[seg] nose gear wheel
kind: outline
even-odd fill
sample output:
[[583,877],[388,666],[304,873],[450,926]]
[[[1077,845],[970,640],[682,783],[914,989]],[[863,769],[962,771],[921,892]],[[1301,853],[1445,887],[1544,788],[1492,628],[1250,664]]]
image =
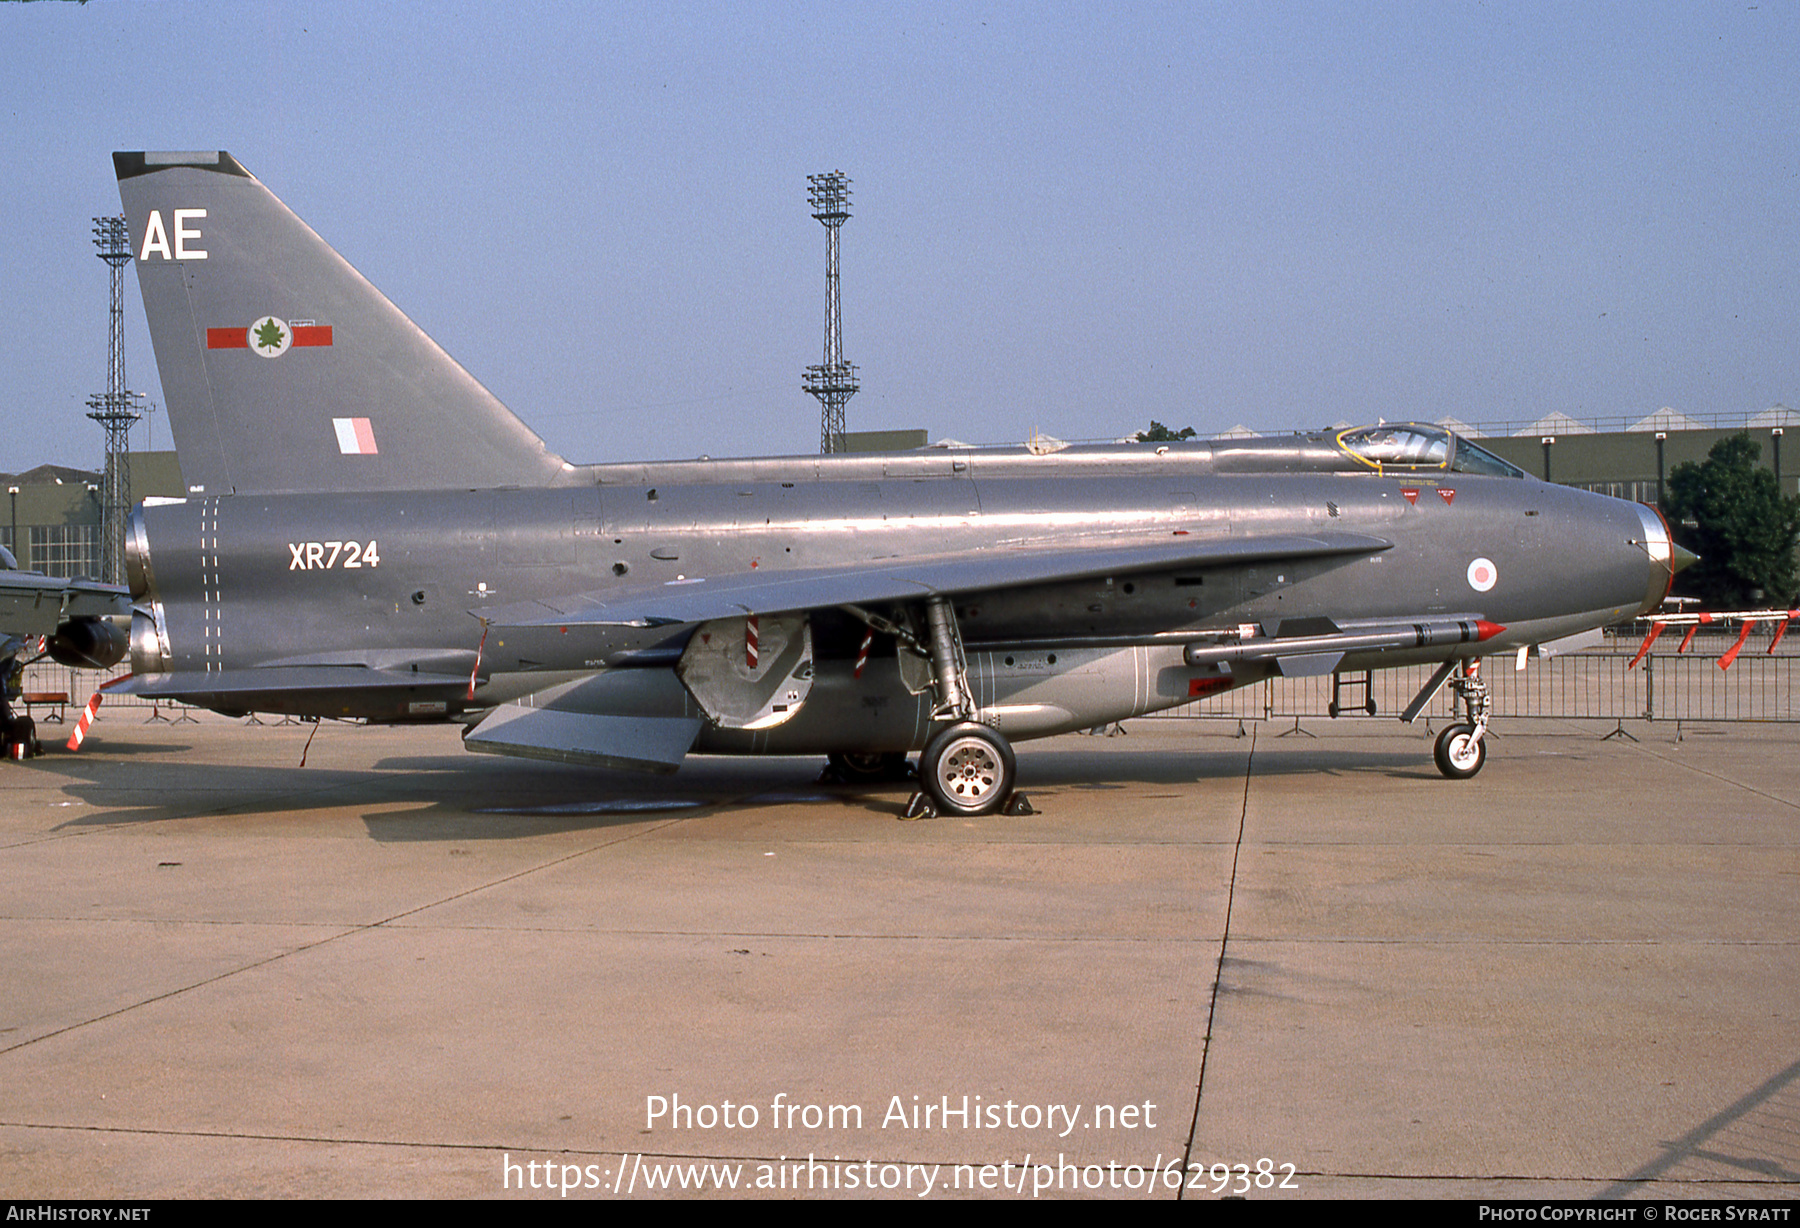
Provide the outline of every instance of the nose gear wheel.
[[1476,775],[1485,764],[1486,748],[1484,739],[1490,713],[1490,691],[1480,675],[1478,660],[1464,661],[1451,682],[1456,702],[1465,708],[1467,720],[1449,726],[1439,735],[1434,748],[1434,759],[1441,773],[1449,779],[1468,779]]
[[1476,739],[1474,725],[1459,723],[1448,726],[1440,734],[1434,747],[1434,758],[1441,773],[1450,779],[1466,779],[1475,775],[1486,762],[1486,740]]

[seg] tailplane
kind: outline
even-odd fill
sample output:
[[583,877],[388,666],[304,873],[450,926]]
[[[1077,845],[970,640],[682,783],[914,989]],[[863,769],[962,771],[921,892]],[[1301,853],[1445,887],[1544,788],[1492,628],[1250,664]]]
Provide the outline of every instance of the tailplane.
[[227,153],[122,153],[114,160],[169,417],[184,477],[192,493],[389,490],[550,485],[570,466]]

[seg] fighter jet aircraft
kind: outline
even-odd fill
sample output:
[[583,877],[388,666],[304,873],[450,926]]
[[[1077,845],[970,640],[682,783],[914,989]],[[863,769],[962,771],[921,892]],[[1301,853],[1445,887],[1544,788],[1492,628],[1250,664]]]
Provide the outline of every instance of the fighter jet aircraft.
[[70,579],[19,570],[12,552],[0,546],[0,756],[11,760],[37,754],[38,744],[33,718],[12,712],[13,682],[24,655],[28,662],[46,656],[71,667],[106,669],[125,657],[126,639],[109,619],[129,612],[128,594],[124,588],[79,578]]
[[1466,714],[1438,740],[1436,762],[1448,777],[1471,777],[1485,762],[1486,692],[1468,662],[1632,617],[1660,603],[1679,560],[1665,524],[1652,508],[1539,482],[1450,431],[1416,424],[1163,446],[931,449],[900,454],[572,465],[551,450],[226,152],[114,154],[141,286],[188,497],[147,501],[130,523],[133,691],[224,711],[463,723],[469,750],[671,772],[690,754],[826,754],[844,775],[891,771],[919,751],[920,807],[969,816],[1001,809],[1015,793],[1014,742],[1118,721],[1277,676],[1441,662],[1409,718],[1449,679]]

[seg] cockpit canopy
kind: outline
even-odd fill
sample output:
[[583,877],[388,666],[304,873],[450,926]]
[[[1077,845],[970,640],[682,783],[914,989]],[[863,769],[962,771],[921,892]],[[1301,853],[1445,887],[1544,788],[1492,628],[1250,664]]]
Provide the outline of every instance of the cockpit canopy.
[[1336,437],[1337,445],[1345,454],[1378,472],[1431,470],[1523,478],[1523,471],[1465,439],[1443,428],[1429,424],[1404,423],[1357,428],[1340,432]]

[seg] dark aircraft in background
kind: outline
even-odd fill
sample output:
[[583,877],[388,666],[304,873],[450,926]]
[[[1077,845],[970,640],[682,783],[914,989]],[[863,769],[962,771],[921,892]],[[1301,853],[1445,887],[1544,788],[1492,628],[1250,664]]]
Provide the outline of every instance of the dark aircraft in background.
[[471,751],[672,772],[688,754],[827,754],[842,774],[891,772],[917,751],[923,791],[939,813],[981,814],[1003,807],[1015,790],[1013,742],[1114,722],[1276,676],[1442,663],[1408,719],[1449,679],[1466,714],[1437,742],[1445,775],[1472,776],[1485,760],[1486,691],[1468,662],[1619,621],[1658,607],[1681,555],[1651,508],[1541,482],[1440,427],[1405,425],[1211,443],[1074,447],[1045,456],[1021,448],[575,466],[555,454],[227,153],[115,153],[114,160],[188,497],[147,501],[130,524],[133,678],[120,689],[227,711],[463,724]]
[[45,656],[72,667],[108,669],[126,655],[126,637],[110,618],[131,611],[126,589],[78,578],[68,579],[19,570],[11,552],[0,546],[0,755],[8,759],[32,756],[39,750],[33,718],[12,712],[12,682],[26,655],[27,663]]

